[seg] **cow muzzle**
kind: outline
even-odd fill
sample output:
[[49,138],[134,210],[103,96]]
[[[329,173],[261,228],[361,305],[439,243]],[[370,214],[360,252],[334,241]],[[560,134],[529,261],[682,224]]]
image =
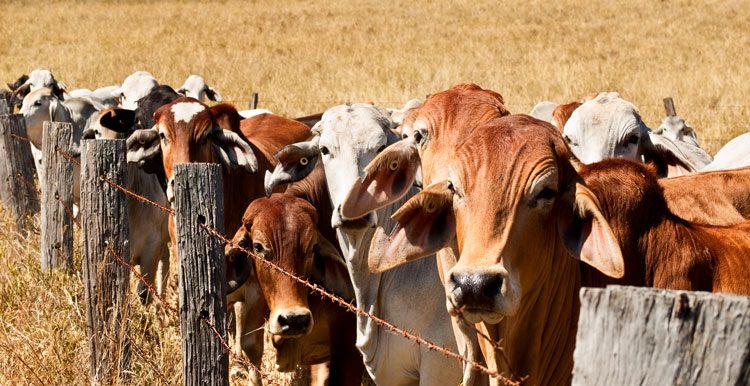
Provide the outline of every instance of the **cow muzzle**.
[[453,315],[462,315],[468,321],[472,323],[480,322],[497,323],[507,311],[507,301],[505,297],[508,291],[508,282],[506,274],[499,272],[492,272],[469,270],[454,270],[449,275],[448,281],[446,286],[448,307],[449,312]]
[[313,319],[311,311],[306,308],[296,308],[294,309],[287,309],[274,312],[269,322],[269,332],[275,336],[275,342],[278,338],[287,339],[299,338],[310,333],[313,326]]
[[362,217],[354,219],[345,219],[341,214],[341,206],[339,205],[334,212],[332,218],[332,228],[341,230],[346,232],[357,231],[363,231],[376,226],[377,222],[377,216],[373,211]]

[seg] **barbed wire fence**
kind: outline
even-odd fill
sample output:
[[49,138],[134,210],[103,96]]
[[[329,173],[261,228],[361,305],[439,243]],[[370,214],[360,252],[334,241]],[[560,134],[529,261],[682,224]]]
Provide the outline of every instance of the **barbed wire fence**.
[[[366,317],[374,321],[377,325],[393,334],[412,341],[430,350],[438,352],[472,368],[507,385],[520,385],[525,378],[511,374],[507,376],[489,368],[447,348],[422,337],[417,333],[403,329],[356,306],[350,302],[330,292],[318,285],[310,282],[305,278],[297,276],[290,272],[235,243],[216,228],[201,223],[200,227],[209,235],[240,250],[259,263],[264,264],[304,286],[317,295],[342,307],[353,314]],[[225,351],[233,360],[258,373],[267,384],[274,384],[272,375],[251,362],[231,347],[226,338],[212,322],[205,318],[201,318],[201,322],[207,327],[220,342]],[[139,271],[129,262],[129,258],[124,258],[113,251],[110,245],[106,251],[119,264],[123,265],[147,290],[153,298],[158,300],[165,309],[174,314],[179,315],[179,310],[173,307]],[[172,217],[176,216],[175,211],[135,192],[102,174],[99,178],[108,185],[122,192],[130,198],[155,207]],[[63,149],[56,149],[67,161],[80,167],[81,163],[76,155],[71,154]],[[41,144],[27,137],[15,134],[11,137],[17,141],[40,146]],[[73,209],[61,202],[69,216],[74,219],[76,226],[81,229],[80,220],[73,216]],[[30,187],[34,186],[34,193],[41,195],[42,191],[36,187],[34,182],[24,178],[22,182]],[[502,347],[485,335],[479,334],[484,339],[489,340],[492,347],[502,352]],[[505,358],[504,352],[501,357]]]

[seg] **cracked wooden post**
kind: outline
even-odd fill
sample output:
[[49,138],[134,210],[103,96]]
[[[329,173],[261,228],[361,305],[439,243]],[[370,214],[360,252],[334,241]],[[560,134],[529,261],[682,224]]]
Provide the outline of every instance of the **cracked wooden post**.
[[676,112],[674,104],[672,97],[668,97],[663,99],[665,110],[667,116],[676,116]]
[[128,384],[130,359],[129,314],[128,299],[130,270],[117,259],[130,260],[129,245],[128,205],[125,193],[104,181],[103,177],[123,186],[127,180],[126,146],[124,140],[84,140],[81,158],[81,219],[83,247],[83,277],[85,285],[87,332],[90,350],[90,380],[93,385],[107,385]]
[[582,288],[581,293],[581,306],[574,359],[573,386],[614,385],[746,385],[750,379],[750,297],[700,292],[673,291],[631,287],[610,286],[605,289]]
[[50,122],[45,122],[43,128],[43,138],[42,149],[44,161],[41,173],[50,178],[39,178],[47,182],[42,187],[41,226],[41,266],[43,271],[59,268],[72,270],[74,265],[73,252],[73,164],[59,152],[71,153],[73,146],[72,125],[68,123]]
[[27,138],[26,130],[23,116],[18,114],[0,115],[0,165],[0,196],[2,203],[10,212],[16,222],[17,230],[22,231],[29,228],[30,222],[30,217],[40,212],[40,198],[37,192],[34,180],[34,164],[29,143],[19,138]]
[[219,165],[190,163],[175,166],[174,186],[175,192],[175,224],[177,248],[179,259],[179,281],[180,325],[182,349],[183,385],[228,386],[228,354],[221,341],[227,342],[225,298],[226,285],[223,242],[207,232],[203,225],[216,229],[223,234],[223,190],[221,169]]

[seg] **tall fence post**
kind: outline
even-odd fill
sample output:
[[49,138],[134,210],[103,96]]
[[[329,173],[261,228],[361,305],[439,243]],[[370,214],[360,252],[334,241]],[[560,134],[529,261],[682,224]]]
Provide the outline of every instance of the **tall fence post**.
[[203,226],[211,227],[223,233],[224,214],[223,209],[223,190],[221,168],[215,164],[190,164],[175,165],[175,227],[177,235],[177,251],[180,259],[179,278],[180,322],[182,349],[183,385],[228,386],[228,355],[221,341],[227,339],[225,323],[226,317],[225,300],[226,286],[223,243],[205,230]]
[[671,291],[632,287],[610,286],[605,289],[584,288],[581,292],[581,306],[574,359],[573,386],[606,385],[747,385],[750,379],[750,298],[746,297],[702,292]]
[[667,116],[676,116],[676,111],[672,97],[668,97],[663,99],[665,110]]
[[73,186],[73,164],[59,152],[71,152],[73,144],[73,129],[71,123],[45,122],[43,128],[43,157],[45,161],[41,173],[49,178],[39,179],[47,182],[42,188],[41,227],[41,266],[43,271],[58,268],[73,269]]
[[5,95],[0,94],[0,115],[8,115],[9,113],[9,99],[6,99]]
[[129,234],[127,202],[125,193],[106,182],[104,178],[125,186],[127,179],[126,147],[124,140],[87,140],[83,142],[81,173],[81,207],[83,250],[83,274],[87,307],[87,333],[91,351],[89,359],[91,383],[97,385],[111,385],[127,383],[130,358],[130,341],[128,323],[128,305],[129,269],[116,259],[129,260]]
[[19,231],[27,228],[29,217],[40,212],[40,199],[37,193],[33,177],[34,171],[34,164],[29,143],[19,138],[26,138],[26,130],[23,116],[18,114],[0,115],[0,157],[4,157],[0,161],[0,197],[4,206],[10,210]]
[[253,92],[252,95],[251,100],[249,104],[249,108],[252,109],[257,109],[258,101],[259,96],[257,92]]

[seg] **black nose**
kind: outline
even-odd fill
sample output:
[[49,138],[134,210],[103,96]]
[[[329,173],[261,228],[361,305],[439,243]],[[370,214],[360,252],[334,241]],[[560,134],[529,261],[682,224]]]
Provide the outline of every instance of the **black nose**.
[[312,319],[310,314],[299,314],[283,315],[283,314],[278,316],[278,322],[282,330],[282,334],[289,335],[297,335],[306,334],[310,328]]
[[450,274],[450,280],[453,285],[453,300],[458,308],[465,307],[473,309],[494,309],[495,298],[499,293],[504,280],[500,274],[455,273]]

